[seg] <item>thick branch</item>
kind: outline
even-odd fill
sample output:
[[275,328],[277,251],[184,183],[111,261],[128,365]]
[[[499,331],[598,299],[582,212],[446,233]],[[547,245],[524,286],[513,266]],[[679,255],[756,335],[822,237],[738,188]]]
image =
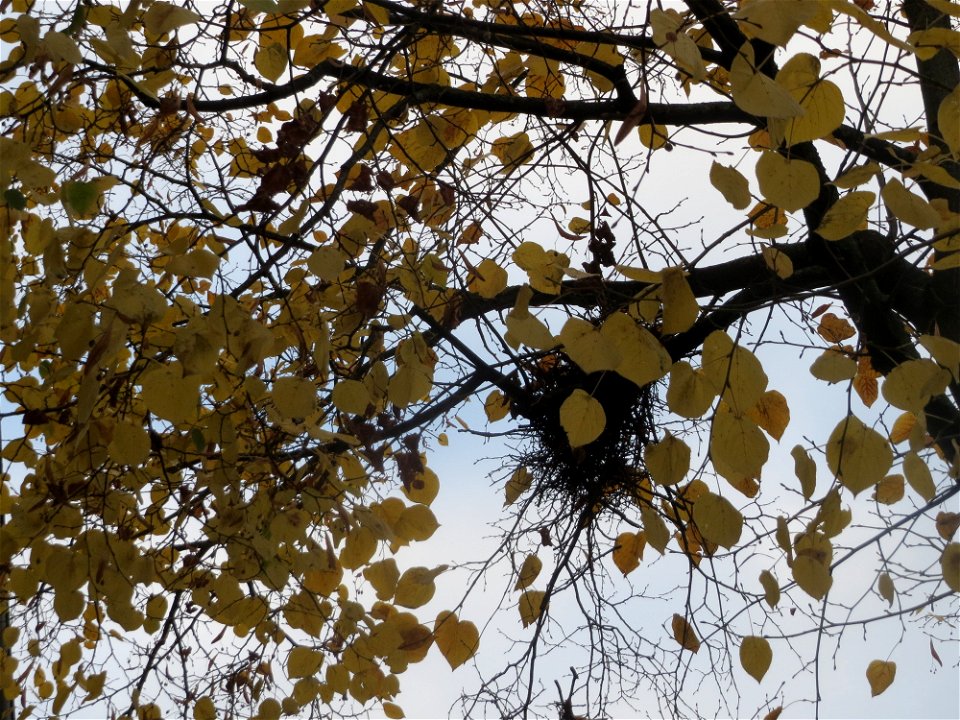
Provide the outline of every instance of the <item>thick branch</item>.
[[[369,68],[352,67],[335,60],[326,60],[303,75],[283,85],[275,85],[262,92],[210,101],[201,100],[181,101],[180,110],[185,113],[190,108],[201,113],[222,113],[262,106],[310,89],[325,78],[341,83],[347,83],[402,96],[412,103],[419,104],[439,103],[449,106],[497,112],[508,112],[553,119],[566,119],[574,121],[599,120],[622,120],[634,107],[634,103],[617,100],[579,100],[565,101],[504,94],[494,94],[464,90],[447,86],[418,82],[381,73]],[[650,103],[645,118],[655,118],[658,123],[679,126],[694,126],[740,122],[757,126],[757,119],[726,100],[688,105],[668,103]],[[146,107],[160,110],[160,101],[144,91],[130,78],[118,76]],[[112,68],[88,60],[88,65],[110,72]]]
[[[928,60],[917,59],[918,71],[928,130],[933,144],[940,148],[946,159],[941,165],[956,179],[960,181],[960,163],[950,157],[950,149],[942,139],[939,124],[938,114],[942,102],[960,83],[960,66],[956,57],[944,47]],[[935,323],[925,330],[929,332],[936,331],[959,343],[960,341],[960,268],[954,268],[934,272],[932,301],[936,304]],[[903,7],[912,31],[920,31],[932,28],[950,29],[950,19],[922,0],[905,0]],[[951,212],[960,212],[960,189],[927,182],[923,188],[928,197],[945,199]]]

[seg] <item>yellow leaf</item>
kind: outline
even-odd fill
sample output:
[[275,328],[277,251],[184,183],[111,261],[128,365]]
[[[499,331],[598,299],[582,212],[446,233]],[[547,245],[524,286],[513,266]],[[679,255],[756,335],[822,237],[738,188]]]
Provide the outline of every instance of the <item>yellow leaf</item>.
[[892,35],[887,29],[885,24],[875,19],[856,3],[848,0],[819,0],[822,4],[831,10],[848,16],[858,21],[860,25],[887,43],[909,54],[913,52],[913,47]]
[[779,392],[775,390],[767,390],[761,397],[755,405],[747,412],[747,416],[755,422],[772,437],[779,441],[790,420],[790,412],[785,397]]
[[865,425],[855,415],[849,415],[836,426],[827,442],[826,457],[829,468],[854,495],[875,485],[882,480],[892,464],[893,456],[889,443],[882,435]]
[[936,486],[934,482],[929,468],[925,462],[914,452],[908,452],[903,460],[903,470],[907,480],[913,490],[916,492],[928,503],[936,494]]
[[904,412],[895,421],[891,429],[889,438],[891,443],[898,444],[909,438],[916,424],[917,418],[912,412]]
[[179,365],[169,365],[155,370],[146,375],[141,382],[142,390],[142,398],[147,409],[159,417],[176,425],[196,418],[199,399],[200,376],[196,375],[181,376]]
[[578,388],[572,391],[570,395],[565,399],[560,408],[560,422],[566,434],[571,447],[576,448],[589,444],[598,438],[602,433],[606,424],[606,416],[602,406],[599,402],[583,390]]
[[494,141],[491,150],[492,154],[500,160],[503,166],[500,172],[508,176],[522,164],[530,162],[533,158],[534,148],[530,141],[529,136],[524,131],[510,136],[502,137]]
[[702,536],[708,541],[729,549],[736,545],[740,538],[743,526],[743,516],[730,502],[721,496],[708,491],[695,501],[693,508],[693,518]]
[[286,48],[278,42],[274,42],[262,47],[255,52],[254,59],[254,65],[263,77],[271,82],[275,82],[283,73],[286,69],[288,60]]
[[214,704],[212,700],[209,696],[203,696],[196,701],[193,710],[193,714],[194,720],[217,720],[217,712]]
[[746,636],[740,646],[739,653],[741,665],[745,671],[759,683],[768,670],[772,660],[772,651],[768,641],[764,638],[756,636]]
[[797,557],[792,567],[793,576],[798,585],[809,595],[815,599],[819,600],[823,598],[829,590],[832,584],[832,578],[828,568],[810,557]]
[[52,58],[77,65],[83,63],[83,58],[74,40],[68,35],[62,32],[51,30],[45,34],[43,41],[44,45]]
[[468,278],[468,287],[470,291],[479,294],[482,298],[490,299],[494,297],[506,288],[508,280],[507,272],[492,259],[486,258],[470,271]]
[[926,200],[907,189],[900,180],[895,178],[888,180],[881,191],[881,197],[887,207],[894,216],[901,221],[919,229],[928,229],[936,227],[941,222],[939,214]]
[[[296,43],[292,64],[299,67],[312,68],[326,60],[338,58],[345,53],[344,47],[331,41],[332,34],[328,33],[323,35],[316,34],[306,35]],[[332,25],[330,30],[336,30]]]
[[766,266],[777,275],[780,279],[786,279],[792,276],[794,272],[793,262],[789,256],[784,252],[773,246],[765,246],[761,252]]
[[788,60],[777,74],[776,82],[786,88],[792,98],[799,104],[803,111],[801,115],[785,120],[773,120],[770,124],[771,137],[777,141],[782,140],[789,146],[826,137],[839,127],[844,120],[845,108],[842,91],[833,83],[820,78],[820,61],[808,53],[798,53]]
[[61,622],[66,623],[79,617],[82,613],[86,604],[86,599],[84,594],[78,590],[68,590],[64,588],[58,588],[55,594],[53,605],[54,611]]
[[366,385],[360,381],[349,379],[339,381],[335,384],[331,394],[331,399],[334,405],[342,412],[355,415],[364,415],[373,403]]
[[943,578],[949,588],[956,593],[960,593],[960,543],[950,543],[945,547],[940,560]]
[[526,627],[536,622],[540,616],[544,609],[544,602],[545,594],[543,591],[531,590],[526,590],[520,597],[518,603],[518,608],[523,626]]
[[535,581],[542,569],[542,562],[536,554],[530,554],[525,557],[518,574],[518,578],[513,590],[521,590],[527,588]]
[[778,516],[776,521],[775,538],[779,547],[786,553],[788,559],[792,558],[792,546],[790,540],[788,527],[786,518],[782,516]]
[[746,42],[741,48],[732,63],[729,74],[734,103],[741,109],[750,114],[770,118],[789,118],[801,115],[803,110],[786,89],[772,78],[757,70],[753,48],[750,42]]
[[671,411],[683,417],[690,418],[701,417],[710,408],[717,393],[704,374],[699,371],[695,371],[687,361],[679,361],[672,365],[667,393],[667,405]]
[[894,681],[896,672],[896,664],[889,661],[874,660],[869,663],[866,671],[866,675],[871,691],[871,695],[874,697],[883,693]]
[[151,450],[149,436],[145,428],[140,425],[126,422],[120,422],[114,426],[112,439],[108,448],[111,460],[125,465],[138,466],[147,458]]
[[760,572],[760,582],[764,590],[765,600],[772,610],[779,603],[781,592],[780,594],[779,584],[773,574],[766,570]]
[[440,526],[433,512],[426,505],[416,504],[403,510],[395,525],[396,535],[402,540],[411,541],[424,541],[430,538]]
[[480,639],[478,630],[472,621],[460,621],[454,613],[448,611],[444,611],[438,614],[434,624],[434,638],[438,648],[451,667],[455,669],[474,656],[479,646]]
[[960,344],[942,336],[926,335],[920,335],[920,343],[940,365],[949,370],[955,380],[960,381]]
[[[340,564],[343,568],[356,569],[366,564],[372,557],[376,551],[378,540],[372,529],[366,526],[355,526],[347,533],[344,546],[339,557]],[[337,577],[337,584],[339,584],[340,567],[326,569],[323,573],[326,581],[333,585],[333,579],[330,575]],[[313,589],[313,585],[306,580],[311,577],[309,572],[305,576],[305,586],[309,589]]]
[[736,413],[746,413],[760,401],[766,388],[768,379],[759,360],[747,349],[739,345],[735,345],[725,332],[715,331],[709,335],[704,343],[702,353],[702,371],[715,390],[732,409]]
[[363,576],[373,587],[379,600],[386,601],[393,597],[399,578],[400,573],[394,558],[389,558],[372,564],[363,570]]
[[682,268],[676,267],[670,267],[662,270],[662,286],[663,318],[661,331],[664,335],[678,333],[688,330],[695,322],[699,311],[699,307],[695,297],[685,277]]
[[700,647],[700,642],[693,628],[684,617],[678,614],[674,614],[672,618],[672,628],[673,636],[677,643],[683,648],[689,650],[694,653],[697,653]]
[[669,131],[666,125],[659,124],[643,123],[637,127],[640,143],[651,150],[657,150],[667,145],[669,136]]
[[195,277],[212,278],[218,267],[220,260],[218,256],[205,248],[199,248],[179,256],[172,258],[165,268],[169,272],[182,277]]
[[764,151],[756,164],[756,175],[761,193],[768,202],[788,212],[793,212],[804,208],[816,199],[820,192],[820,184],[819,175],[815,166],[808,162],[797,159],[791,160],[774,151]]
[[881,172],[879,164],[872,162],[868,162],[861,166],[855,166],[846,171],[833,182],[833,185],[841,189],[850,189],[863,184],[869,181]]
[[574,217],[568,224],[568,228],[570,232],[579,235],[584,235],[591,231],[592,227],[590,220],[580,217]]
[[182,26],[199,22],[202,18],[198,13],[171,3],[161,1],[153,3],[143,15],[144,28],[148,36],[156,38],[170,31]]
[[330,17],[341,15],[356,8],[359,4],[358,0],[327,0],[323,7],[323,11]]
[[425,468],[424,471],[416,475],[409,487],[404,486],[400,489],[408,499],[413,502],[429,506],[438,495],[440,483],[437,474],[429,468]]
[[559,337],[566,355],[587,374],[607,370],[615,370],[621,362],[620,353],[607,334],[603,334],[601,330],[588,321],[571,317],[565,322]]
[[505,487],[505,506],[511,505],[525,492],[530,488],[532,481],[532,475],[526,467],[519,467],[512,475]]
[[646,544],[646,539],[644,533],[622,532],[616,539],[612,555],[613,562],[625,576],[638,567],[643,555],[643,551]]
[[937,119],[941,137],[953,153],[960,153],[960,86],[955,86],[951,92],[943,98],[938,110]]
[[[570,261],[568,255],[552,250],[546,250],[538,243],[528,241],[520,244],[513,252],[512,258],[519,267],[527,272],[530,284],[533,289],[548,294],[558,294],[561,289],[561,281]],[[523,307],[526,308],[530,297],[526,297]],[[521,302],[518,295],[518,307]]]
[[413,609],[424,605],[431,600],[435,592],[434,578],[447,569],[445,565],[432,570],[425,567],[414,567],[407,570],[400,576],[394,597],[394,601],[396,605]]
[[811,374],[818,379],[832,384],[851,380],[857,375],[857,362],[845,353],[834,348],[830,348],[821,354],[810,367]]
[[864,226],[868,212],[876,199],[876,194],[869,191],[853,191],[840,198],[827,212],[816,232],[826,240],[835,241],[843,239]]
[[878,579],[877,587],[878,591],[882,598],[888,602],[888,606],[892,606],[895,595],[895,588],[893,582],[888,573],[881,573]]
[[390,402],[400,408],[406,407],[423,399],[430,391],[433,385],[431,373],[427,366],[416,364],[400,366],[389,382],[388,395]]
[[675,9],[662,10],[658,8],[651,11],[649,17],[654,43],[676,61],[678,67],[696,81],[703,81],[706,76],[706,70],[698,47],[693,39],[683,31],[683,17]]
[[287,657],[287,676],[292,679],[312,676],[316,673],[323,661],[324,656],[322,652],[307,647],[297,646],[291,649]]
[[505,417],[509,414],[511,405],[509,399],[505,397],[501,391],[497,390],[493,390],[488,396],[484,403],[484,410],[488,421],[495,422]]
[[820,533],[813,532],[803,534],[798,537],[795,544],[795,555],[792,568],[794,580],[808,595],[818,600],[824,597],[832,585],[832,576],[830,572],[830,566],[833,554],[832,546],[828,538]]
[[794,0],[787,11],[780,0],[747,0],[740,5],[739,10],[732,16],[740,21],[740,27],[748,37],[755,37],[775,45],[785,46],[801,26],[815,17],[817,10],[817,0]]
[[926,359],[919,359],[905,361],[893,369],[883,382],[882,393],[885,400],[895,407],[918,414],[922,412],[930,398],[943,392],[951,380],[951,373],[932,360]]
[[618,312],[610,315],[601,326],[601,333],[605,340],[616,350],[620,359],[614,370],[623,377],[642,387],[665,376],[669,370],[671,362],[669,353],[655,336],[625,313]]
[[714,161],[711,167],[709,177],[711,184],[722,193],[723,197],[736,209],[744,209],[751,203],[751,197],[748,180],[735,168],[724,166]]
[[313,252],[307,259],[307,266],[310,271],[322,280],[330,282],[336,280],[340,273],[344,268],[347,257],[338,249],[330,246],[324,246]]
[[757,425],[749,418],[737,416],[730,412],[717,412],[713,419],[710,443],[710,456],[732,472],[753,478],[759,478],[769,452],[769,443]]
[[[915,48],[915,55],[922,60],[929,60],[935,57],[942,48],[950,51],[956,56],[960,57],[960,32],[944,27],[930,27],[922,30],[911,32],[906,40]],[[933,0],[927,4],[941,12],[955,16],[960,12],[952,0]]]
[[517,299],[513,309],[507,314],[506,321],[508,332],[506,338],[507,342],[513,347],[517,347],[522,343],[534,349],[547,350],[553,348],[556,344],[553,336],[545,324],[529,312],[528,308],[529,302],[533,295],[532,287],[524,285],[518,293]]
[[934,262],[929,266],[935,271],[945,271],[960,268],[960,252],[950,252]]
[[648,505],[641,506],[641,518],[643,522],[645,536],[648,544],[663,555],[671,537],[669,530],[658,512],[652,507]]
[[294,377],[281,377],[274,382],[273,389],[271,394],[275,408],[279,414],[285,418],[303,419],[313,414],[316,408],[316,390],[314,384],[306,379]]
[[681,482],[689,470],[691,454],[690,448],[680,439],[668,433],[661,442],[647,445],[644,449],[644,461],[653,481],[664,486],[674,485]]
[[885,476],[878,484],[875,491],[874,498],[878,503],[889,505],[897,502],[904,497],[904,491],[905,483],[904,476],[899,474],[894,474]]

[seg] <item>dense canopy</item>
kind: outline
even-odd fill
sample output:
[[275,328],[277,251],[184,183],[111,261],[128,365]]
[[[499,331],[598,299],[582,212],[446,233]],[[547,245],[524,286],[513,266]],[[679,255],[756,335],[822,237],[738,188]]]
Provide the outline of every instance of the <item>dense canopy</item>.
[[[370,711],[401,718],[405,670],[433,653],[478,671],[458,713],[495,716],[759,715],[801,699],[802,714],[816,713],[821,679],[846,634],[893,628],[929,636],[931,658],[955,657],[960,565],[957,504],[960,421],[960,6],[947,0],[694,0],[627,4],[606,0],[230,0],[226,2],[0,2],[0,458],[1,718],[94,715],[136,718],[325,716]],[[466,537],[456,566],[421,564],[437,528],[459,522],[430,508],[474,482],[505,499],[494,556],[476,558]],[[495,440],[493,487],[464,468],[453,479],[430,468],[431,450],[470,435]],[[909,660],[892,640],[855,668],[864,696],[882,694]],[[485,589],[500,599],[492,618],[470,611]],[[581,649],[561,668],[548,657]]]

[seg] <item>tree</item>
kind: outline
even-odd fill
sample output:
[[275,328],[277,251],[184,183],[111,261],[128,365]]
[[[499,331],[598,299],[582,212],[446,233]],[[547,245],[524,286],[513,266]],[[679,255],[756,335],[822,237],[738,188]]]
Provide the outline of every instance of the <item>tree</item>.
[[[342,696],[397,717],[401,673],[436,647],[453,668],[471,661],[484,643],[466,605],[423,616],[444,568],[408,564],[407,545],[428,541],[439,523],[429,505],[448,485],[427,464],[445,422],[508,438],[502,467],[510,518],[499,558],[514,564],[508,581],[489,563],[464,580],[506,586],[504,610],[518,617],[518,651],[477,697],[499,715],[603,713],[608,703],[652,687],[664,715],[701,714],[693,697],[701,677],[732,688],[791,653],[816,680],[826,645],[851,628],[905,624],[911,612],[935,613],[930,648],[950,637],[960,586],[957,498],[960,431],[960,40],[957,4],[946,1],[688,0],[681,5],[492,0],[458,4],[388,0],[71,3],[2,2],[0,309],[3,486],[0,549],[5,627],[0,678],[6,715],[71,713],[91,705],[129,718],[318,715]],[[772,351],[847,406],[792,447],[796,478],[761,476],[790,422],[791,387],[768,387]],[[671,613],[645,617],[626,613],[652,563],[669,570]],[[708,217],[657,200],[657,178],[682,172],[692,200],[712,194],[728,206]],[[538,658],[560,635],[588,646],[570,681],[540,676]],[[895,679],[896,661],[883,656],[859,670],[877,695]],[[468,427],[455,413],[477,396],[491,428]],[[809,689],[771,688],[760,714],[793,697],[809,696]]]

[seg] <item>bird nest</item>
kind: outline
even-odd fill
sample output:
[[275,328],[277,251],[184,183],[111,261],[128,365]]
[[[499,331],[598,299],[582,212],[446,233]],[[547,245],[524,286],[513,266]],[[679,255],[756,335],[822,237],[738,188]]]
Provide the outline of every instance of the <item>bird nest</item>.
[[[655,440],[655,421],[661,405],[654,383],[641,387],[614,372],[586,373],[560,352],[548,355],[537,364],[532,381],[527,387],[527,402],[515,410],[530,422],[520,430],[525,440],[514,459],[530,473],[532,496],[539,502],[560,502],[575,507],[615,506],[634,501],[639,479],[646,475],[643,459],[643,446]],[[602,405],[606,419],[604,430],[594,441],[584,446],[572,448],[560,420],[560,406],[577,389],[584,391]]]

